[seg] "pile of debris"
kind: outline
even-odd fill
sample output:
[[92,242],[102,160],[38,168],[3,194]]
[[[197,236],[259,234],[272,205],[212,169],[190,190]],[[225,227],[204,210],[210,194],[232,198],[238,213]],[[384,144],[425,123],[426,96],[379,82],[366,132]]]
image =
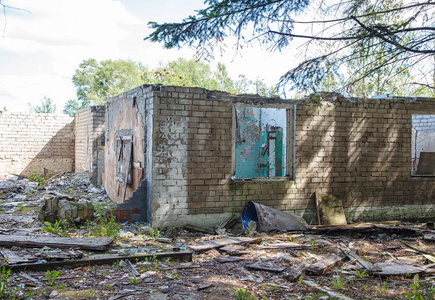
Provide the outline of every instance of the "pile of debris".
[[250,201],[242,212],[213,229],[189,225],[182,228],[168,228],[161,230],[140,223],[118,225],[110,219],[103,221],[94,211],[93,205],[100,207],[108,201],[103,189],[93,187],[89,181],[89,173],[73,174],[69,173],[44,181],[42,186],[16,176],[8,176],[0,180],[0,252],[4,268],[0,279],[0,298],[107,299],[329,299],[433,299],[435,292],[432,276],[435,272],[435,231],[432,224],[403,224],[399,221],[382,224],[367,223],[335,226],[310,226],[301,219]]

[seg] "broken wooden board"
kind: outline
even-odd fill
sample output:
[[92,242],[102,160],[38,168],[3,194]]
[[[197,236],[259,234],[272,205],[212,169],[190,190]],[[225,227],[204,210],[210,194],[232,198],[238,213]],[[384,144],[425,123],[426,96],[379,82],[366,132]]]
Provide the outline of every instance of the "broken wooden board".
[[248,253],[249,252],[243,250],[246,250],[246,247],[237,245],[227,245],[219,249],[221,250],[219,251],[223,251],[231,255],[243,255]]
[[359,256],[349,248],[343,244],[340,244],[339,246],[341,250],[350,260],[354,260],[363,268],[369,272],[372,273],[381,271],[380,267],[375,266],[374,264],[370,262],[365,260]]
[[402,275],[412,275],[426,273],[428,272],[433,274],[432,269],[427,268],[423,266],[407,264],[403,262],[399,261],[387,261],[374,264],[382,271],[374,272],[373,275],[385,276]]
[[28,254],[24,253],[17,253],[17,251],[13,251],[5,248],[0,248],[0,252],[2,256],[6,259],[7,263],[11,264],[26,263],[39,260],[38,258],[33,255]]
[[228,245],[233,244],[240,244],[255,243],[259,243],[263,240],[260,238],[238,237],[229,237],[227,238],[214,240],[206,241],[202,242],[198,244],[189,246],[189,248],[193,250],[194,251],[206,251],[211,249],[218,248]]
[[41,248],[47,246],[53,248],[77,248],[85,250],[102,251],[107,250],[112,242],[112,239],[106,238],[83,238],[63,237],[35,236],[31,237],[27,236],[18,236],[0,235],[0,246],[8,246],[6,247],[15,246],[22,247]]
[[317,192],[315,193],[316,199],[316,206],[318,221],[318,225],[348,225],[345,217],[342,203],[341,199],[339,199],[333,196]]
[[323,287],[313,281],[305,280],[301,281],[308,286],[316,289],[320,291],[321,292],[328,294],[328,296],[332,298],[332,299],[345,300],[354,300],[340,293],[333,291],[326,287]]
[[138,261],[149,259],[156,259],[158,260],[170,258],[177,259],[181,259],[185,261],[192,261],[193,253],[189,251],[184,251],[178,252],[155,253],[143,255],[122,256],[102,254],[98,255],[94,255],[85,259],[79,260],[58,261],[41,263],[32,263],[9,265],[4,266],[12,270],[50,270],[59,267],[66,267],[64,268],[73,267],[88,266],[95,265],[112,264],[117,261],[124,260],[128,260],[135,263]]
[[244,260],[243,258],[231,256],[221,256],[223,257],[219,257],[215,258],[216,261],[220,263],[239,262],[238,261]]
[[316,275],[320,275],[326,273],[336,265],[344,260],[345,257],[341,256],[338,256],[334,254],[332,254],[318,261],[310,266],[305,270],[307,274]]
[[288,280],[293,281],[297,280],[308,267],[316,262],[316,259],[312,257],[308,258],[302,262],[297,266],[294,268],[290,270],[290,272],[285,275],[285,276]]
[[316,234],[323,235],[337,236],[355,234],[367,235],[368,234],[377,234],[381,233],[392,234],[409,237],[414,237],[423,236],[424,230],[416,227],[406,226],[388,226],[371,224],[363,223],[365,224],[345,225],[339,225],[333,226],[327,225],[317,226],[313,228],[307,232],[312,232]]
[[189,231],[191,231],[195,232],[195,231],[204,233],[209,234],[215,234],[215,230],[213,229],[188,224],[187,224],[183,226],[183,228]]
[[261,248],[264,249],[296,249],[298,250],[303,249],[307,249],[312,247],[309,245],[305,245],[297,243],[291,242],[287,242],[285,243],[274,244],[270,244],[267,246]]
[[279,273],[285,270],[285,267],[278,267],[271,264],[261,263],[258,262],[247,266],[248,269],[252,269],[254,270],[270,272],[275,273]]

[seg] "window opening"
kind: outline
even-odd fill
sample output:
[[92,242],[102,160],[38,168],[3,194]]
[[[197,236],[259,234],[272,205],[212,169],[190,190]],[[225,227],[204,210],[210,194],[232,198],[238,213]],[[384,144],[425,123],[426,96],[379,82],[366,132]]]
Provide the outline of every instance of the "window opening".
[[435,175],[435,115],[412,114],[412,130],[411,143],[412,147],[411,152],[412,158],[411,175]]
[[235,106],[236,119],[235,154],[235,178],[278,177],[286,176],[287,136],[287,110],[280,108],[271,108],[240,106]]

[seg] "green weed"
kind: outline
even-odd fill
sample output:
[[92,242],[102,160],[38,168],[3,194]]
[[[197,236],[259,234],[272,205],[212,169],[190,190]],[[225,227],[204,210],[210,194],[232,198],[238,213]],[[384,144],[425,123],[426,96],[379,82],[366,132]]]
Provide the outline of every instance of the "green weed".
[[233,297],[239,300],[252,300],[256,298],[246,289],[238,288],[240,289],[236,290],[233,294]]
[[426,286],[420,285],[419,276],[420,275],[416,274],[413,279],[413,284],[410,285],[412,291],[411,293],[407,292],[406,295],[407,299],[412,300],[420,300],[433,299],[435,295],[435,287],[433,286]]
[[8,295],[9,293],[10,288],[7,282],[10,275],[11,271],[10,269],[7,269],[3,266],[1,270],[0,279],[0,298],[2,299]]
[[177,271],[173,272],[175,273],[168,273],[168,277],[169,275],[172,279],[176,279],[178,276],[179,275]]
[[86,229],[89,235],[94,236],[102,236],[114,239],[118,239],[121,226],[118,223],[117,225],[115,216],[113,212],[114,208],[114,204],[107,202],[105,203],[97,203],[95,206],[95,216],[96,218],[94,222],[87,221],[86,225]]
[[365,270],[361,272],[359,270],[355,270],[356,275],[361,278],[365,278],[363,277],[367,276],[367,274]]
[[30,182],[37,182],[38,184],[38,186],[44,187],[44,181],[50,179],[39,174],[36,171],[32,173],[34,174],[28,176],[27,178],[28,178]]
[[60,273],[60,271],[56,271],[56,270],[53,271],[47,270],[45,274],[45,276],[50,286],[53,286],[55,282],[56,279]]
[[346,282],[337,271],[336,274],[337,275],[334,275],[330,282],[330,286],[331,284],[335,289],[339,290],[344,289],[344,286]]
[[138,284],[142,281],[139,279],[135,276],[131,277],[129,277],[129,279],[133,285],[134,285]]
[[63,230],[65,222],[64,220],[60,221],[56,220],[54,224],[50,223],[51,222],[46,221],[43,223],[47,226],[43,228],[43,232],[44,231],[55,234],[59,234],[63,236],[67,236],[67,235]]
[[149,233],[151,238],[155,240],[159,238],[161,233],[160,230],[156,229],[158,228],[153,228]]
[[314,250],[315,249],[316,241],[317,240],[313,239],[309,241],[310,243],[311,249]]

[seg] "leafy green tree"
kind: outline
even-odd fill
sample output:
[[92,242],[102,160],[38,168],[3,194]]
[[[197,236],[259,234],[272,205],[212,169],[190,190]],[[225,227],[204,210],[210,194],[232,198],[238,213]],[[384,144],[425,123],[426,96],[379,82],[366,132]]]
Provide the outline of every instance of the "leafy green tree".
[[56,111],[56,104],[53,103],[52,99],[45,97],[42,99],[41,100],[41,105],[32,106],[30,102],[28,103],[30,111],[32,112],[39,113],[55,113]]
[[[387,69],[382,78],[393,78],[405,69],[416,74],[417,70],[430,75],[434,70],[432,61],[435,51],[434,45],[435,35],[433,20],[435,5],[429,1],[403,2],[399,0],[389,1],[388,6],[379,0],[357,1],[326,1],[312,2],[308,0],[260,0],[256,1],[242,0],[205,0],[206,8],[198,10],[196,15],[190,16],[179,23],[170,23],[158,24],[154,22],[148,23],[154,30],[146,39],[155,42],[163,42],[166,48],[180,47],[186,45],[197,49],[199,54],[211,58],[213,50],[227,42],[226,37],[236,36],[236,45],[258,41],[269,46],[270,51],[282,51],[292,44],[294,39],[302,39],[306,41],[307,51],[303,51],[302,62],[296,67],[290,70],[281,77],[280,87],[285,87],[290,83],[293,88],[305,91],[319,86],[331,74],[342,73],[346,87],[351,87],[357,82],[376,74],[380,69]],[[351,59],[370,58],[364,66],[364,71],[350,74],[342,71]],[[333,44],[327,53],[315,55],[311,51],[314,41],[327,41]],[[381,80],[374,89],[381,90]],[[428,88],[434,88],[432,81]]]
[[77,97],[78,101],[83,102],[78,107],[84,107],[90,103],[100,105],[105,104],[106,99],[115,96],[131,89],[143,83],[143,74],[146,69],[142,64],[128,60],[107,60],[98,62],[94,59],[89,59],[82,62],[73,77],[73,82],[77,90]]
[[89,102],[81,101],[80,101],[77,99],[71,99],[66,102],[66,103],[63,110],[63,113],[73,117],[75,116],[77,111],[81,109],[89,106],[90,104]]
[[212,70],[209,64],[193,59],[188,60],[183,58],[180,58],[156,69],[150,69],[137,62],[121,60],[113,61],[109,60],[98,62],[94,59],[84,60],[74,74],[73,79],[77,92],[77,99],[72,99],[68,100],[62,112],[74,117],[78,110],[93,105],[104,105],[107,99],[122,93],[142,84],[158,84],[180,86],[200,87],[212,90],[218,90],[225,91],[236,94],[245,93],[257,93],[264,96],[271,96],[275,94],[275,89],[266,85],[261,79],[252,80],[248,80],[246,76],[241,75],[235,80],[229,76],[226,66],[222,63],[218,63],[216,70]]

